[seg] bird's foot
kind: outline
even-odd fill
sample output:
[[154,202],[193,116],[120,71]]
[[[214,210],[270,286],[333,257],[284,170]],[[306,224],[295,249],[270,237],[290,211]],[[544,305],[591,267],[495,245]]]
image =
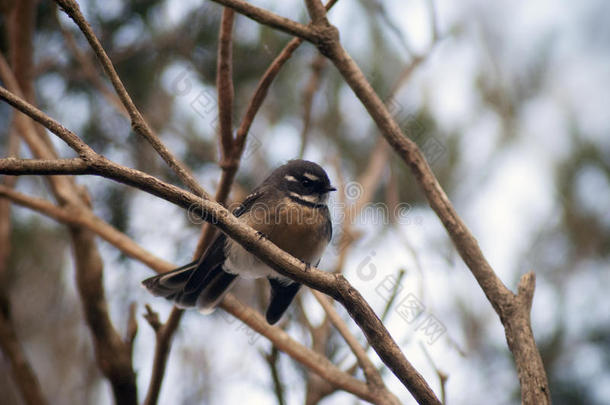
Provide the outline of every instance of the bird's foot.
[[258,239],[258,240],[265,239],[267,239],[267,236],[262,232],[258,231],[256,232]]

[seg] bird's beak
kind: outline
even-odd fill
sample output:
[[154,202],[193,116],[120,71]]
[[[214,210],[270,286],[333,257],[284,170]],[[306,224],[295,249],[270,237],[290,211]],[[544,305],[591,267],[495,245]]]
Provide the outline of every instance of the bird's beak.
[[327,188],[326,191],[327,192],[336,191],[337,189],[335,187],[331,186]]

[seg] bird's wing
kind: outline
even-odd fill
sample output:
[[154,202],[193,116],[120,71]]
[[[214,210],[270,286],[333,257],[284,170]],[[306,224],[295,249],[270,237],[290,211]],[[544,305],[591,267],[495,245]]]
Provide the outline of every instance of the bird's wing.
[[[205,286],[213,276],[220,269],[226,258],[225,247],[227,236],[220,231],[208,249],[203,254],[195,270],[190,276],[183,290],[183,294],[189,295],[201,290],[202,286]],[[254,204],[261,196],[263,192],[252,192],[232,213],[238,217],[250,210]]]
[[263,191],[257,189],[247,196],[241,204],[237,208],[233,210],[233,215],[239,217],[250,210],[263,194]]

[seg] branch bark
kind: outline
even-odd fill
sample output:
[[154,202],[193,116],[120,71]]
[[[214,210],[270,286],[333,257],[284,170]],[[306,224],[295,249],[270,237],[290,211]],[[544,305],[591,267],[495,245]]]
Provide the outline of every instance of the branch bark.
[[328,316],[331,322],[343,337],[346,342],[354,354],[364,374],[370,388],[380,399],[383,398],[384,403],[396,405],[400,403],[396,397],[388,391],[377,369],[367,355],[365,350],[350,331],[347,325],[341,318],[327,298],[319,292],[312,290],[314,296],[323,308]]
[[[274,327],[263,328],[259,325],[260,332],[275,345],[281,346],[283,351],[310,369],[317,373],[323,378],[334,383],[333,387],[343,389],[356,395],[362,394],[366,385],[335,367],[321,367],[317,357],[312,355],[312,351],[298,342],[292,340],[286,343],[285,339],[286,335],[278,333],[281,329]],[[146,318],[155,331],[158,341],[155,350],[155,361],[153,368],[156,377],[151,377],[151,383],[144,403],[148,405],[157,401],[165,365],[160,359],[166,359],[169,352],[169,344],[182,310],[174,309],[166,322],[162,324],[152,310],[148,311]],[[68,213],[48,202],[9,190],[5,187],[0,187],[0,196],[8,198],[20,205],[37,211],[67,225],[78,224],[103,237],[104,232],[97,221],[88,221],[86,211],[80,211]],[[117,248],[125,253],[136,252],[133,256],[136,260],[144,262],[150,257],[155,258],[154,254],[142,248],[121,232],[105,224],[115,235],[107,240]],[[246,324],[256,330],[254,325],[262,319],[251,316],[255,311],[238,302],[234,297],[229,294],[229,304],[221,303],[221,307],[231,313],[238,311],[244,314],[240,319]],[[159,274],[176,267],[172,264],[157,258],[157,260],[149,260],[146,264]],[[372,392],[360,397],[368,401],[376,397]]]
[[[426,382],[408,361],[381,321],[359,292],[355,290],[343,276],[326,273],[314,268],[305,269],[301,261],[284,252],[268,240],[260,238],[255,230],[245,225],[222,206],[212,201],[199,198],[189,192],[163,182],[150,175],[117,164],[97,154],[87,147],[79,150],[81,157],[87,164],[87,172],[116,180],[125,184],[134,186],[191,210],[196,209],[203,219],[216,225],[224,232],[281,274],[328,294],[340,302],[363,331],[369,341],[381,358],[420,402],[439,404],[438,400]],[[21,111],[26,113],[39,122],[48,124],[48,128],[62,139],[66,140],[76,147],[80,146],[79,138],[54,120],[4,89],[0,88],[0,97],[6,100]],[[0,173],[15,174],[20,170],[28,166],[27,160],[20,161],[1,159],[0,164]],[[52,162],[47,162],[47,169],[56,170],[52,166]]]
[[[394,150],[410,169],[426,197],[431,207],[442,222],[460,255],[472,273],[499,317],[505,329],[509,348],[513,354],[519,375],[523,404],[550,404],[550,393],[545,370],[533,336],[529,319],[529,309],[522,294],[516,295],[509,290],[497,276],[485,258],[475,238],[458,215],[416,144],[402,132],[355,62],[340,44],[338,29],[329,23],[327,19],[319,16],[321,3],[317,0],[306,0],[312,19],[318,22],[309,30],[294,31],[292,21],[287,22],[266,10],[254,7],[241,0],[211,0],[228,6],[258,22],[298,36],[316,45],[321,53],[330,59],[365,107],[385,138]],[[528,282],[533,293],[533,277],[527,277]]]
[[89,24],[84,17],[76,0],[55,0],[59,4],[67,15],[74,21],[83,33],[102,65],[124,107],[125,107],[131,120],[131,125],[134,131],[148,141],[155,150],[184,183],[190,189],[196,194],[209,199],[210,197],[206,192],[199,184],[184,164],[178,160],[160,140],[150,127],[140,112],[135,105],[118,75],[110,59],[103,48]]
[[[131,344],[123,340],[113,327],[106,306],[103,292],[102,273],[103,265],[90,231],[73,225],[69,230],[73,245],[78,287],[85,315],[92,337],[98,366],[111,384],[117,403],[137,404],[137,390],[135,382],[135,374],[131,366]],[[20,134],[28,145],[34,156],[47,159],[55,159],[57,154],[48,140],[44,131],[38,131],[26,116],[18,113],[15,116],[15,124]],[[61,206],[69,208],[88,209],[88,197],[85,190],[77,187],[72,178],[52,177],[47,178],[55,197]],[[0,74],[4,82],[16,92],[21,95],[19,83],[4,60],[0,57]],[[95,153],[77,137],[72,137],[67,140],[71,147],[85,153]],[[22,68],[14,65],[15,71],[20,72]],[[28,104],[29,108],[36,110],[34,106]],[[11,93],[2,88],[3,92]],[[113,349],[117,353],[110,353]],[[16,97],[22,102],[22,98]]]

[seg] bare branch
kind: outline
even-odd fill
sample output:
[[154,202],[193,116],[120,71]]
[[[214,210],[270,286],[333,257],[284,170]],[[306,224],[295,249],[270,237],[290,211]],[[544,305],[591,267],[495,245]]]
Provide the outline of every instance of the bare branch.
[[55,12],[56,20],[65,42],[80,64],[84,75],[91,83],[108,101],[119,113],[129,119],[129,114],[115,93],[112,92],[112,89],[103,83],[97,70],[93,62],[87,53],[81,50],[78,46],[72,34],[68,29],[64,27],[59,18],[59,13]]
[[129,307],[129,311],[126,336],[125,340],[129,347],[130,357],[132,356],[135,338],[137,334],[138,328],[137,320],[136,315],[137,306],[135,302],[132,302]]
[[19,342],[10,313],[10,304],[7,296],[2,292],[0,292],[0,348],[10,363],[11,365],[12,376],[26,404],[31,405],[43,405],[47,403],[43,395],[37,379],[27,359]]
[[311,119],[311,115],[314,96],[319,88],[322,70],[323,70],[326,60],[323,55],[317,54],[311,65],[311,69],[312,71],[310,77],[303,94],[303,126],[301,132],[301,144],[298,156],[303,157],[307,143]]
[[[267,239],[261,239],[255,230],[249,227],[220,205],[212,201],[199,198],[188,192],[172,185],[162,182],[154,177],[136,170],[123,167],[101,156],[94,154],[86,157],[91,173],[113,179],[139,188],[188,209],[199,208],[202,219],[212,222],[230,237],[242,245],[245,249],[254,254],[281,274],[330,295],[343,305],[365,334],[368,340],[384,362],[401,380],[409,390],[413,392],[417,399],[424,403],[440,403],[425,381],[408,361],[373,310],[364,299],[349,283],[344,277],[327,273],[315,268],[305,270],[301,261],[284,252]],[[38,110],[31,108],[24,100],[19,100],[16,104],[23,107],[26,112],[38,121],[49,122],[50,130],[62,133],[62,137],[69,139],[78,137]],[[8,167],[0,159],[0,173]]]
[[311,18],[314,25],[323,24],[326,17],[326,11],[323,6],[320,0],[305,0],[308,12]]
[[184,164],[175,157],[160,140],[148,125],[132,100],[119,77],[111,61],[96,36],[91,27],[82,14],[79,6],[77,2],[73,0],[55,0],[62,8],[74,21],[81,30],[98,58],[124,106],[127,110],[131,120],[131,124],[134,131],[148,141],[169,166],[178,176],[192,191],[201,196],[209,199],[210,197],[199,184]]
[[174,307],[167,320],[163,325],[158,321],[158,315],[147,306],[148,314],[146,318],[156,332],[156,338],[155,353],[153,363],[153,368],[150,383],[144,405],[153,405],[157,403],[162,381],[166,370],[166,365],[170,350],[172,337],[179,324],[181,318],[184,311]]
[[388,391],[378,371],[372,362],[367,356],[365,348],[363,348],[355,337],[350,331],[346,323],[341,318],[334,308],[331,302],[329,302],[327,297],[316,291],[312,290],[314,296],[323,308],[332,323],[342,336],[356,357],[359,364],[362,369],[369,386],[377,395],[380,399],[380,403],[393,404],[400,404],[397,398]]
[[[507,341],[514,356],[519,373],[524,403],[550,403],[550,393],[544,367],[535,343],[529,322],[529,311],[514,311],[516,297],[499,279],[483,255],[475,238],[458,215],[416,144],[404,135],[381,100],[374,91],[357,65],[340,44],[338,30],[324,19],[320,19],[318,11],[310,16],[318,22],[308,34],[313,33],[313,37],[301,33],[301,37],[311,42],[319,48],[320,52],[330,59],[365,107],[390,145],[409,167],[417,180],[429,203],[445,227],[462,258],[473,274],[500,318],[507,332]],[[212,0],[218,3],[228,6],[263,24],[285,31],[289,29],[288,24],[278,24],[277,20],[269,24],[269,12],[251,6],[240,0]],[[410,388],[418,401],[439,401],[434,397],[419,397],[432,391],[426,390],[419,391],[399,376],[405,385]],[[309,0],[312,6],[317,7],[313,0]],[[529,357],[528,363],[522,361]]]
[[225,7],[222,14],[218,46],[217,69],[217,77],[218,107],[219,115],[218,119],[219,127],[219,135],[221,142],[221,147],[222,155],[221,166],[224,170],[225,165],[230,165],[233,157],[233,142],[232,123],[233,101],[234,91],[232,77],[232,33],[235,16],[234,10]]
[[439,379],[439,383],[441,388],[441,401],[443,405],[447,404],[446,403],[446,383],[449,376],[444,372],[438,368],[425,346],[422,342],[419,342],[420,347],[424,353],[427,359],[435,371]]
[[238,0],[211,0],[215,2],[231,8],[240,13],[260,23],[277,29],[288,34],[302,38],[310,41],[314,41],[316,36],[312,29],[309,27],[261,8],[252,5],[244,1]]
[[279,354],[279,350],[276,346],[272,346],[269,354],[262,353],[269,367],[271,372],[275,395],[277,399],[279,405],[285,405],[284,388],[280,376],[278,366]]
[[136,377],[131,365],[131,345],[125,343],[113,326],[108,313],[103,286],[103,263],[95,245],[93,233],[83,228],[72,227],[70,233],[74,250],[77,284],[86,320],[92,334],[97,364],[111,384],[116,402],[124,404],[137,404],[137,398]]
[[36,211],[67,225],[86,227],[94,232],[103,239],[117,247],[128,256],[140,261],[146,265],[160,272],[172,270],[174,265],[162,259],[133,242],[130,238],[95,215],[89,210],[79,209],[72,207],[65,207],[57,206],[46,200],[24,195],[5,186],[0,185],[0,197],[4,197],[20,205]]
[[374,393],[370,391],[366,384],[343,372],[334,365],[324,356],[307,348],[294,340],[288,334],[278,327],[269,325],[259,313],[248,307],[243,305],[234,297],[229,293],[221,303],[221,308],[250,326],[254,330],[266,337],[279,349],[283,351],[299,362],[303,364],[325,379],[333,385],[341,388],[370,402],[377,403],[377,399]]

